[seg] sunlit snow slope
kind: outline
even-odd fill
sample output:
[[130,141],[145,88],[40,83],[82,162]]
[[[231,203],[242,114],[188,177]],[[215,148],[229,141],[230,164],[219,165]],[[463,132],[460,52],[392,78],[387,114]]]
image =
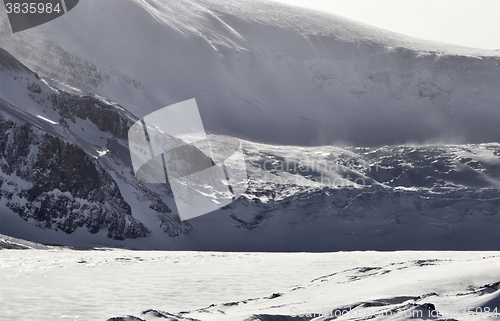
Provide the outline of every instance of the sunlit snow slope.
[[[0,319],[14,321],[36,320],[183,321],[271,321],[394,320],[449,320],[468,321],[500,319],[499,252],[405,252],[268,253],[178,252],[110,250],[82,251],[53,248],[49,250],[0,250],[0,280],[2,285]],[[431,319],[424,306],[430,302],[436,309]],[[348,311],[344,317],[334,318],[343,312]]]
[[117,102],[139,117],[173,103],[196,97],[207,130],[270,143],[318,145],[342,142],[351,145],[373,145],[432,142],[465,143],[498,142],[500,134],[499,89],[500,85],[499,52],[456,47],[423,41],[395,34],[331,15],[262,1],[235,1],[205,0],[200,1],[122,0],[86,0],[60,19],[28,31],[12,35],[4,11],[0,13],[2,21],[0,45],[36,71],[76,87],[94,92]]

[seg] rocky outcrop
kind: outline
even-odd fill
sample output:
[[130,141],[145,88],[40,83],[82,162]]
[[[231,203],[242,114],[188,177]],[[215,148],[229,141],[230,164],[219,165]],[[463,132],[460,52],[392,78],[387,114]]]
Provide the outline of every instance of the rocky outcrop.
[[82,96],[74,95],[64,92],[57,94],[51,94],[50,99],[53,108],[58,111],[62,118],[69,119],[74,122],[78,118],[85,120],[88,119],[98,127],[100,131],[112,133],[116,138],[125,139],[127,138],[129,128],[135,120],[132,115],[125,114],[125,111],[119,112],[116,106],[106,103],[94,96],[86,95]]
[[106,228],[108,237],[119,240],[130,238],[145,237],[149,231],[143,224],[132,217],[131,208],[124,200],[116,183],[109,174],[100,166],[98,161],[87,154],[79,147],[47,133],[27,123],[20,125],[12,121],[0,119],[0,167],[3,178],[0,178],[0,199],[5,197],[7,206],[26,220],[33,219],[43,228],[61,230],[69,234],[82,227],[94,234]]

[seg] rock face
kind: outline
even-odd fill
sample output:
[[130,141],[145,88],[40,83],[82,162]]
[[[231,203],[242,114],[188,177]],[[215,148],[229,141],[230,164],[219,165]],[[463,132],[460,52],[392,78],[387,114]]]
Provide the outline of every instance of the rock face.
[[[45,229],[59,230],[69,234],[82,227],[92,233],[105,232],[108,238],[119,240],[146,237],[150,231],[143,223],[134,217],[131,207],[124,199],[113,173],[123,173],[122,162],[112,149],[107,160],[96,156],[96,144],[101,140],[106,147],[126,138],[128,128],[137,119],[118,106],[90,94],[80,94],[69,93],[50,86],[4,50],[0,48],[0,80],[2,84],[0,91],[0,202],[25,220]],[[171,237],[189,233],[192,229],[189,223],[183,223],[171,213],[170,209],[157,194],[142,186],[136,181],[131,181],[132,188],[157,216],[158,227]],[[77,123],[93,127],[93,132],[85,133],[85,127],[81,128],[81,133],[74,133]],[[86,137],[77,137],[78,134],[93,135],[100,138],[86,141]],[[17,99],[22,99],[15,105],[9,103]]]
[[52,105],[64,119],[69,119],[74,122],[76,118],[85,119],[87,118],[99,128],[99,130],[113,134],[116,138],[125,139],[127,138],[128,128],[132,125],[132,121],[117,112],[115,107],[105,103],[93,96],[76,96],[65,92],[61,92],[58,94],[51,94],[50,99]]
[[[41,227],[59,229],[69,234],[81,227],[85,227],[92,233],[98,233],[102,228],[106,228],[108,237],[120,240],[127,238],[145,237],[149,229],[132,217],[130,207],[124,200],[116,183],[106,171],[100,167],[97,161],[85,153],[81,148],[42,131],[34,126],[27,123],[22,125],[0,118],[0,143],[1,171],[11,179],[7,181],[0,181],[3,188],[0,193],[1,197],[7,199],[7,206],[26,220],[34,219]],[[23,189],[20,185],[10,191],[2,185],[12,186],[19,180],[27,183]]]

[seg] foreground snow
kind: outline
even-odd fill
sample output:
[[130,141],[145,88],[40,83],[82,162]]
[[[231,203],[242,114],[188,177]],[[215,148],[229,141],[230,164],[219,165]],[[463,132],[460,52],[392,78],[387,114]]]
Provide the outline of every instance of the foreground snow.
[[[463,312],[451,317],[451,311],[471,308],[483,311],[488,306],[491,310],[500,307],[499,280],[500,252],[342,252],[317,254],[311,253],[247,253],[135,251],[103,249],[87,251],[54,248],[47,250],[0,250],[1,307],[0,320],[105,320],[130,314],[144,320],[310,320],[306,313],[316,313],[314,320],[329,320],[328,314],[340,310],[352,310],[360,317],[344,316],[341,320],[362,320],[365,315],[393,311],[393,317],[378,315],[374,320],[403,320],[408,311],[422,311],[424,316],[430,312],[419,305],[432,302],[445,320],[500,320],[500,314]],[[303,314],[301,318],[287,319],[270,316],[298,316]]]

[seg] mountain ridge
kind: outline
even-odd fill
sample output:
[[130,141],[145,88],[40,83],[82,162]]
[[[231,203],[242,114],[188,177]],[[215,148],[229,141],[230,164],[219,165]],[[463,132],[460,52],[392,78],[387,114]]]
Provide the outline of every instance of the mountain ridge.
[[[233,4],[213,0],[200,2],[142,1],[86,1],[65,17],[20,35],[9,35],[4,20],[1,45],[11,51],[33,70],[80,89],[91,91],[115,101],[138,117],[179,101],[196,98],[207,130],[216,134],[227,134],[253,141],[292,145],[324,145],[337,144],[371,146],[414,143],[483,143],[500,140],[498,108],[499,62],[498,52],[446,46],[397,35],[331,15],[264,2],[243,1]],[[301,135],[294,135],[294,128],[301,128]],[[28,54],[42,50],[43,55]],[[56,57],[60,59],[46,59],[41,57]]]

